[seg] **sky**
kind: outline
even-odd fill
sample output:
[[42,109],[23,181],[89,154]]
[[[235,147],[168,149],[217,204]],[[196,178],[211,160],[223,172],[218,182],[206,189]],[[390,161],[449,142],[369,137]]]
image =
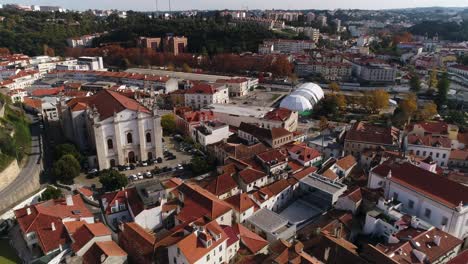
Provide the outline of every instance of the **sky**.
[[[437,6],[460,7],[468,7],[468,0],[379,0],[291,0],[287,1],[281,0],[185,0],[171,0],[171,4],[172,10],[207,9],[243,9],[247,6],[250,9],[334,9],[339,8],[346,9],[350,8],[363,9],[377,9],[400,8],[422,7]],[[17,2],[18,4],[41,5],[58,5],[68,9],[82,10],[91,9],[113,9],[143,11],[151,11],[156,9],[156,1],[158,2],[159,10],[168,10],[169,0],[0,0],[0,4]]]

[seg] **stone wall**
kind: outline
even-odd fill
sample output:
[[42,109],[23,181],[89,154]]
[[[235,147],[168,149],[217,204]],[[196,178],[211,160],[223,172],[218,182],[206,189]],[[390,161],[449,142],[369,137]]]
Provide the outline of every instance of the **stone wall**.
[[20,172],[20,169],[16,160],[15,158],[10,164],[10,165],[5,168],[1,173],[0,171],[0,190],[2,190],[14,181]]

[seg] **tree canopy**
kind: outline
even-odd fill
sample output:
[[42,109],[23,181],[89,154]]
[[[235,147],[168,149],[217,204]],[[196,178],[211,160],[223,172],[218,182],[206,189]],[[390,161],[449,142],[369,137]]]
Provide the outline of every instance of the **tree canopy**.
[[113,191],[123,188],[121,187],[126,187],[128,183],[128,181],[127,177],[123,174],[115,170],[109,169],[99,172],[99,181],[102,185],[104,190],[107,191]]
[[62,156],[59,160],[54,163],[53,168],[53,173],[57,180],[59,180],[64,183],[67,184],[71,184],[73,183],[73,179],[79,175],[80,173],[80,165],[79,163],[74,156],[70,154],[65,154],[67,155]]
[[51,186],[48,186],[45,191],[41,194],[41,198],[40,199],[41,201],[45,201],[53,199],[57,199],[61,197],[62,197],[62,193],[61,189],[56,188]]
[[172,134],[175,132],[176,128],[175,118],[173,114],[166,114],[161,117],[161,125],[163,129],[164,134],[168,134],[166,135]]

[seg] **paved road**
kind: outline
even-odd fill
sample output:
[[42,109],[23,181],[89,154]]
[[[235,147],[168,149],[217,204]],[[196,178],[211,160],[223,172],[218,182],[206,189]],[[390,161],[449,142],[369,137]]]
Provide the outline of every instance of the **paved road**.
[[[4,201],[4,199],[9,199],[9,197],[16,197],[20,190],[29,189],[33,183],[34,184],[39,183],[39,179],[35,179],[31,178],[35,173],[36,171],[41,169],[42,161],[42,150],[41,133],[41,129],[38,122],[31,125],[31,134],[32,138],[31,149],[27,163],[22,169],[17,178],[8,186],[4,189],[0,191],[0,201]],[[13,205],[14,204],[8,204],[10,205],[5,205],[5,209]],[[32,119],[32,116],[29,117]]]

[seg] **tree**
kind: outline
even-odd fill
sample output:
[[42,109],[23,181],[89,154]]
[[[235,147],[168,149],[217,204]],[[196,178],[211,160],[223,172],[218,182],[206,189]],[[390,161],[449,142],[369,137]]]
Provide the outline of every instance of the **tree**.
[[166,114],[161,117],[161,125],[163,129],[163,131],[166,135],[168,134],[172,134],[175,132],[176,128],[175,118],[173,114]]
[[433,118],[438,113],[436,104],[432,102],[429,102],[424,105],[423,109],[421,109],[419,115],[421,119],[426,120]]
[[449,123],[455,124],[462,127],[466,127],[467,124],[465,115],[463,111],[459,111],[451,110],[452,111],[448,111],[446,118],[445,116],[445,121]]
[[102,185],[105,191],[114,191],[122,188],[127,186],[128,182],[128,181],[127,177],[123,174],[115,170],[109,169],[105,170],[104,170],[99,173],[99,181]]
[[447,104],[447,95],[449,90],[450,84],[450,82],[447,71],[442,74],[442,78],[439,81],[437,87],[438,89],[437,98],[436,102],[440,110],[441,108],[442,110],[442,106]]
[[340,110],[342,110],[346,109],[347,103],[346,97],[342,94],[336,94],[335,97],[337,99],[335,99]]
[[419,92],[421,88],[421,83],[419,75],[415,72],[413,72],[410,81],[410,89],[414,92]]
[[411,93],[407,95],[406,98],[401,101],[400,102],[399,106],[401,109],[406,118],[411,117],[416,113],[417,109],[417,97],[415,94]]
[[437,71],[435,68],[433,68],[430,73],[429,80],[429,87],[432,88],[436,88],[438,86],[438,82]]
[[81,155],[80,153],[75,146],[76,145],[65,143],[67,144],[61,144],[55,147],[55,160],[57,160],[61,158],[62,156],[70,154],[70,155],[74,156],[77,161],[80,161],[81,159]]
[[333,82],[329,84],[328,88],[334,93],[338,93],[340,91],[340,87],[338,83],[334,82]]
[[188,73],[192,72],[192,68],[186,63],[184,63],[182,67],[184,72],[188,72]]
[[319,127],[320,131],[322,131],[328,128],[329,124],[329,123],[328,119],[324,116],[321,116],[319,122]]
[[69,154],[62,156],[59,160],[54,163],[53,168],[53,173],[57,179],[61,181],[66,184],[71,184],[73,183],[73,179],[79,175],[80,173],[80,165],[79,163],[73,155]]
[[10,52],[8,48],[0,48],[0,55],[2,56],[11,54],[10,53]]
[[363,99],[368,100],[368,109],[372,112],[377,112],[387,107],[389,103],[390,96],[385,90],[381,89],[377,90],[374,90],[369,93],[369,97],[366,97]]
[[53,199],[57,199],[61,197],[62,197],[62,192],[60,189],[50,186],[48,186],[45,191],[41,194],[41,198],[40,199],[41,201],[45,201]]
[[209,172],[212,168],[210,164],[207,160],[203,158],[198,156],[194,156],[191,160],[191,162],[190,164],[192,173],[196,176]]

